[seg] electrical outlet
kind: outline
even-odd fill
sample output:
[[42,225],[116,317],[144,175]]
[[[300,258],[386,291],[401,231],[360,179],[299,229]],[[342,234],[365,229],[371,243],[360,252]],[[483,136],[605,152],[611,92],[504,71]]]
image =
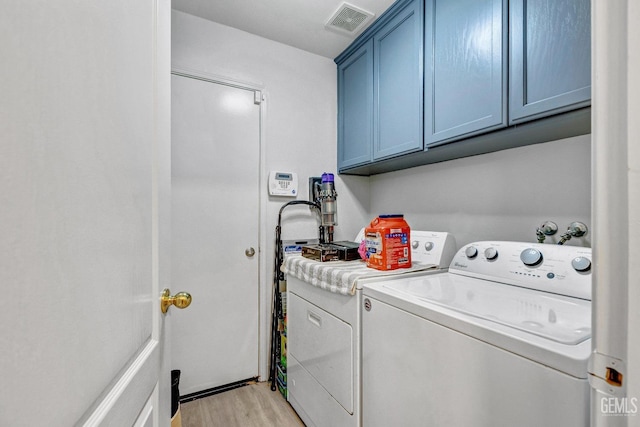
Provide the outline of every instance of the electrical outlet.
[[316,197],[314,189],[316,184],[321,184],[322,182],[322,178],[320,177],[309,177],[309,201],[314,202],[316,201]]

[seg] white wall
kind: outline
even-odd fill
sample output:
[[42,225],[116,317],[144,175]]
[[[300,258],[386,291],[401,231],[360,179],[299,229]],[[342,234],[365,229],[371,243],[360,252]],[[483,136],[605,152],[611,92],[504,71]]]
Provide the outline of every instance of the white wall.
[[[590,229],[590,134],[577,137],[418,167],[371,177],[371,217],[386,213],[403,213],[412,229],[447,231],[455,235],[458,247],[473,241],[488,240],[507,240],[536,241],[535,229],[547,220],[555,221],[560,231],[546,242],[555,242],[572,221],[583,221]],[[567,244],[590,245],[590,232],[583,238],[570,240]]]
[[[300,195],[299,199],[307,199],[308,176],[319,176],[324,172],[335,172],[336,160],[337,93],[336,66],[332,60],[184,13],[173,10],[172,29],[172,61],[173,67],[260,87],[266,95],[262,148],[263,210],[261,214],[261,261],[262,353],[261,374],[266,377],[267,338],[269,326],[271,287],[273,266],[274,232],[280,207],[291,199],[267,197],[267,175],[270,170],[290,171],[298,173]],[[369,204],[368,179],[360,177],[336,177],[339,225],[336,229],[335,240],[352,239],[368,217]],[[295,206],[287,209],[283,216],[283,238],[317,238],[317,221],[306,206]]]

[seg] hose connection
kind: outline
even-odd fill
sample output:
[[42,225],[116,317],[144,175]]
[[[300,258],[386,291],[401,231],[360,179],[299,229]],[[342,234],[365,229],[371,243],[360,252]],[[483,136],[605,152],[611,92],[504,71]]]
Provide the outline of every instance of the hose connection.
[[558,240],[558,245],[562,245],[573,237],[581,237],[585,235],[588,231],[587,227],[584,223],[580,222],[572,222],[565,233],[561,235],[559,242]]
[[555,234],[558,230],[557,224],[552,221],[545,221],[541,226],[536,229],[536,233],[538,241],[538,243],[543,243],[547,236],[551,236]]

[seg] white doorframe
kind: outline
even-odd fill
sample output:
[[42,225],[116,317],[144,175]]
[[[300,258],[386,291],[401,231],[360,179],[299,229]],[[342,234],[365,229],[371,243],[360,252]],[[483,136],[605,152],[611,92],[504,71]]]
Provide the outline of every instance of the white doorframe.
[[[593,353],[590,362],[592,393],[592,414],[591,425],[595,427],[624,426],[636,426],[640,422],[637,405],[640,394],[640,310],[640,291],[637,285],[640,268],[638,263],[640,232],[640,200],[638,189],[640,182],[640,151],[638,144],[640,129],[638,122],[640,85],[637,73],[640,69],[637,41],[639,36],[640,7],[636,1],[628,0],[613,2],[594,0],[592,4],[592,150],[592,217],[594,261],[593,296],[594,305],[593,338]],[[614,368],[622,374],[623,380],[621,386],[610,386],[604,379],[607,368]],[[614,404],[627,401],[629,405],[622,408],[616,407],[614,415],[605,405],[610,402]]]
[[258,371],[260,381],[266,381],[268,377],[268,365],[270,346],[269,334],[270,330],[271,290],[269,286],[267,267],[267,257],[263,250],[267,247],[266,237],[267,237],[266,217],[268,196],[266,191],[267,185],[267,174],[265,170],[266,160],[266,128],[265,124],[267,114],[266,97],[266,91],[263,84],[236,80],[225,76],[217,75],[174,64],[171,69],[171,74],[252,91],[259,91],[261,95],[260,107],[259,176],[259,202],[260,210],[258,214],[259,227],[258,270],[259,292],[259,329],[258,333],[259,339],[259,352]]

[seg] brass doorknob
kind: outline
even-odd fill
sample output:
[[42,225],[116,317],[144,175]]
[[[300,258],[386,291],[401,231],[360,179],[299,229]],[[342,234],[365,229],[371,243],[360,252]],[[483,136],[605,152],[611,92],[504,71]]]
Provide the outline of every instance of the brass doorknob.
[[173,296],[170,295],[170,289],[164,289],[161,298],[161,309],[162,313],[166,313],[171,305],[173,305],[180,309],[183,309],[187,307],[191,304],[192,298],[190,294],[186,292],[180,292]]

